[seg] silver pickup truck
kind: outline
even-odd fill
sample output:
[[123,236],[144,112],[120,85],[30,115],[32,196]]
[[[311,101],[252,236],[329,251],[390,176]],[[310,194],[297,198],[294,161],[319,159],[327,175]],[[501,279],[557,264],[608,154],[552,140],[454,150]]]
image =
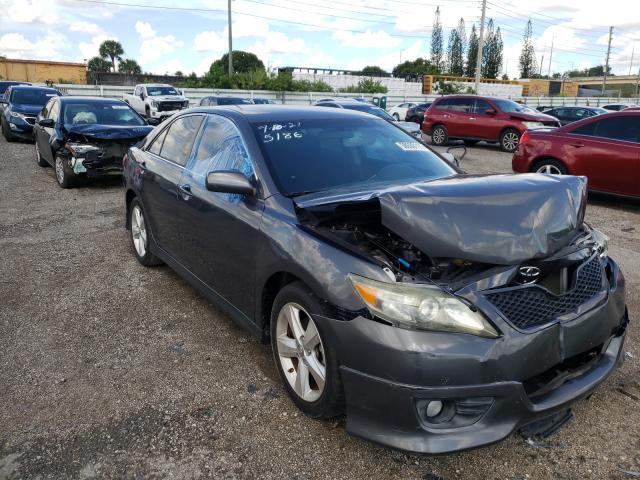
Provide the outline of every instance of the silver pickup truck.
[[148,118],[155,118],[162,120],[189,106],[189,100],[180,93],[175,87],[165,84],[140,84],[135,87],[133,94],[124,94],[123,98],[134,110]]

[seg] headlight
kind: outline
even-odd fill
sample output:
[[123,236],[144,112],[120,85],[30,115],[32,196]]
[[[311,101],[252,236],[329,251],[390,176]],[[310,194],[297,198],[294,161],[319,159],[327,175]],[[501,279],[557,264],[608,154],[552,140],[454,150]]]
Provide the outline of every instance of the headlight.
[[524,126],[528,129],[539,128],[544,127],[544,124],[540,122],[522,122]]
[[79,157],[86,156],[90,152],[99,150],[99,148],[95,146],[91,145],[81,144],[68,143],[64,146],[71,152],[74,157]]
[[158,102],[154,101],[151,101],[151,104],[152,108],[156,108],[157,110],[158,106]]
[[604,257],[608,255],[608,251],[609,237],[599,230],[595,229],[592,229],[591,234],[593,240],[596,244],[601,257]]
[[10,114],[10,116],[16,118],[25,119],[26,117],[25,115],[17,112],[13,112],[13,110]]
[[457,298],[434,286],[422,284],[389,283],[381,282],[350,274],[349,278],[358,294],[363,300],[371,313],[397,326],[416,329],[466,333],[489,338],[497,338],[499,334],[480,312],[474,311]]
[[188,108],[189,106],[189,101],[187,100],[183,102],[183,106],[184,108]]

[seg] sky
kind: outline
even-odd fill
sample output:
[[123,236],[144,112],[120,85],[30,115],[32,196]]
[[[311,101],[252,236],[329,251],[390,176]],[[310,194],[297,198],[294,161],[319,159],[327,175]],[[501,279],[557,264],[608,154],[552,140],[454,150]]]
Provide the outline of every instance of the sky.
[[[98,54],[98,45],[106,39],[116,39],[124,46],[125,57],[137,60],[145,71],[154,73],[195,72],[201,76],[228,48],[227,0],[196,0],[179,2],[164,0],[0,0],[0,54],[9,58],[44,59],[62,61],[82,62]],[[356,70],[368,65],[377,65],[389,71],[401,61],[428,56],[435,10],[439,5],[445,40],[462,17],[468,30],[480,21],[481,4],[478,0],[232,0],[233,49],[254,52],[269,69],[284,66],[297,66]],[[532,19],[536,55],[543,74],[584,68],[605,63],[609,26],[614,26],[610,63],[615,74],[638,74],[640,66],[640,11],[635,0],[608,0],[605,7],[601,0],[487,0],[487,14],[502,30],[505,58],[503,69],[511,78],[518,78],[518,62],[526,21]],[[554,47],[550,65],[552,42]]]

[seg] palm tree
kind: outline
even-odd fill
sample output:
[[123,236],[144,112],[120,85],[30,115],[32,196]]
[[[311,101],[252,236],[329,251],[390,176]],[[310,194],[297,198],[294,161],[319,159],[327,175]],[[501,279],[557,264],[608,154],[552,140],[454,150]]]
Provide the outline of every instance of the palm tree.
[[104,58],[109,57],[111,61],[113,72],[116,72],[116,58],[119,62],[124,52],[123,48],[119,41],[113,40],[107,40],[102,42],[99,48],[99,55]]
[[118,66],[118,70],[120,73],[131,74],[141,74],[141,68],[139,64],[135,60],[131,59],[125,59],[120,62]]

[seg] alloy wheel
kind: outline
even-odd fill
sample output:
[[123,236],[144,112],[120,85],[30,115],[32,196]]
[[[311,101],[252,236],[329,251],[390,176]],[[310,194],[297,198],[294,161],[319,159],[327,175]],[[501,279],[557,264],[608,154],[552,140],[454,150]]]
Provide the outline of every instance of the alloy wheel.
[[65,174],[63,161],[61,157],[57,157],[55,163],[55,167],[56,177],[58,181],[61,185],[64,183],[65,178]]
[[562,173],[559,168],[554,165],[550,164],[544,164],[539,167],[536,171],[536,173],[541,173],[555,175],[562,175]]
[[147,234],[144,216],[139,205],[135,205],[132,210],[131,217],[131,230],[134,247],[139,257],[144,257],[146,253],[147,243]]
[[444,141],[445,135],[444,131],[440,128],[436,128],[433,132],[432,137],[433,142],[438,145],[443,143]]
[[297,303],[285,303],[278,314],[276,328],[276,342],[277,354],[284,374],[289,384],[299,398],[307,402],[313,402],[318,400],[324,391],[326,376],[326,361],[323,344],[316,326],[313,320],[306,310]]
[[519,141],[519,135],[514,132],[509,132],[504,135],[503,140],[503,147],[508,151],[513,151],[517,148]]

